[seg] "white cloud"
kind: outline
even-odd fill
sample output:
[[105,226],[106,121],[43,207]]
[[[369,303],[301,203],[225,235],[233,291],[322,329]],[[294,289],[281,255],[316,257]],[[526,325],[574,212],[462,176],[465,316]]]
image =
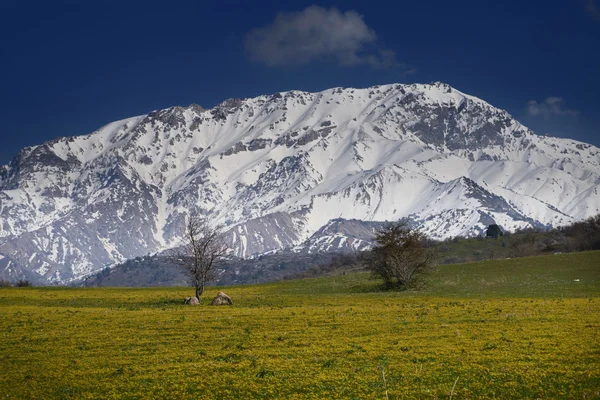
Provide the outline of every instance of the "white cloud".
[[540,116],[544,117],[555,116],[576,116],[580,113],[578,111],[567,109],[565,107],[565,101],[561,97],[547,97],[543,102],[539,103],[534,100],[529,100],[527,109],[529,115],[534,116]]
[[600,19],[600,11],[593,0],[587,0],[585,9],[590,15],[596,19]]
[[252,60],[271,66],[302,65],[317,60],[325,60],[334,61],[341,65],[349,66],[363,64],[378,68],[401,67],[405,73],[414,72],[410,67],[397,61],[395,52],[379,45],[376,32],[365,24],[363,16],[354,11],[342,12],[335,8],[327,9],[313,5],[299,12],[279,13],[271,24],[251,30],[246,37],[246,49]]

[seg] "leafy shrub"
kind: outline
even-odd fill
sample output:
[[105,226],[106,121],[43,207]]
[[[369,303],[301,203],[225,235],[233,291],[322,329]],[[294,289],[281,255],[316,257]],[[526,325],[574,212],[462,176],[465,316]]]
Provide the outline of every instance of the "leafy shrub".
[[367,258],[367,270],[371,271],[372,276],[383,279],[385,287],[404,289],[420,274],[433,264],[436,252],[431,248],[427,248],[424,234],[408,227],[406,223],[398,222],[376,232],[374,240],[376,244]]

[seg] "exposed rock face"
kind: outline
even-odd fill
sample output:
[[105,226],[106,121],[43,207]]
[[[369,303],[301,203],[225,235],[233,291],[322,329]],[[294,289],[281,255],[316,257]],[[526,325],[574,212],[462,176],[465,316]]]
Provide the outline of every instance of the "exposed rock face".
[[22,150],[9,165],[0,166],[0,278],[30,280],[35,284],[66,283],[135,257],[156,253],[179,243],[187,214],[204,215],[224,226],[235,255],[244,258],[286,249],[302,251],[360,250],[368,247],[371,224],[408,218],[414,226],[433,238],[480,235],[490,223],[506,229],[563,225],[600,213],[600,149],[572,140],[537,136],[505,112],[442,83],[380,86],[365,89],[337,88],[315,93],[293,91],[249,99],[231,99],[208,111],[198,106],[174,107],[108,124],[90,135],[58,139]]
[[198,299],[194,296],[192,297],[187,297],[184,302],[184,304],[191,305],[198,305],[200,304]]
[[212,300],[211,305],[215,306],[226,305],[233,305],[233,302],[231,298],[223,292],[218,292],[214,299]]

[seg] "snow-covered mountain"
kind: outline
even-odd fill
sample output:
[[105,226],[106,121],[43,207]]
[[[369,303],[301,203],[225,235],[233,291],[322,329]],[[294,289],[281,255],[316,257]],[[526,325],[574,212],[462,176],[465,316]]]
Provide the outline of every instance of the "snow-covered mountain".
[[442,83],[378,86],[365,89],[336,88],[317,93],[291,91],[249,99],[230,99],[207,111],[198,105],[171,108],[109,124],[88,135],[58,139],[22,150],[9,165],[0,167],[0,277],[32,279],[36,282],[64,282],[136,256],[153,253],[177,244],[187,214],[207,214],[215,224],[225,225],[237,256],[245,257],[284,248],[307,249],[311,251],[368,247],[364,238],[370,222],[407,218],[433,238],[478,234],[492,221],[510,230],[530,226],[557,226],[600,213],[600,149],[574,140],[537,136],[507,113]]

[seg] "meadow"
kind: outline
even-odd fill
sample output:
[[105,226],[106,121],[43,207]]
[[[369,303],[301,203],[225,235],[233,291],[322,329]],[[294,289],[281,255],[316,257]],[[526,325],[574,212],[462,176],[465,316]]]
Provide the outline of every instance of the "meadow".
[[[440,266],[430,275],[423,289],[400,292],[380,292],[378,282],[362,273],[243,286],[208,288],[200,306],[183,306],[183,298],[193,294],[192,288],[0,288],[0,398],[174,398],[228,399],[251,398],[385,399],[436,398],[470,399],[479,398],[600,398],[600,251]],[[234,299],[233,307],[210,307],[209,300],[221,289]]]

